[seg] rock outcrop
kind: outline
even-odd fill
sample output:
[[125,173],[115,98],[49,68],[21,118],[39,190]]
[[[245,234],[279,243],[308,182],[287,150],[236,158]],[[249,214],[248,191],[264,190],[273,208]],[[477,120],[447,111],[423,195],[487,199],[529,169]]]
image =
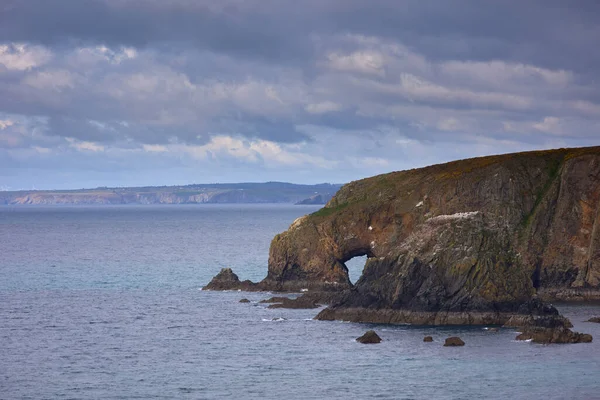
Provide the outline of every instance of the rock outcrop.
[[464,346],[465,344],[465,342],[461,339],[458,337],[450,337],[446,339],[445,338],[445,342],[443,346],[449,347],[458,346]]
[[591,335],[574,332],[567,328],[561,327],[552,329],[535,327],[533,328],[529,328],[522,333],[516,336],[515,340],[530,340],[535,343],[546,344],[559,344],[590,343],[593,339]]
[[381,339],[375,331],[371,330],[369,330],[362,336],[356,339],[359,343],[368,344],[376,344],[381,342]]
[[423,340],[425,342],[433,342],[433,337],[431,336],[425,336]]
[[[346,184],[322,210],[296,220],[286,232],[276,236],[271,245],[268,275],[264,282],[272,282],[291,289],[299,286],[332,290],[349,289],[344,299],[321,313],[317,318],[372,322],[480,323],[505,324],[515,312],[542,315],[549,311],[542,308],[527,310],[519,309],[540,291],[563,290],[600,290],[600,147],[512,154],[459,161],[420,169],[378,176]],[[349,282],[345,261],[362,254],[368,257],[362,276],[354,286]]]
[[[287,231],[275,236],[271,244],[267,277],[256,286],[265,290],[331,292],[339,294],[316,318],[368,322],[436,324],[470,324],[503,325],[518,315],[531,316],[516,322],[531,323],[533,317],[558,318],[556,310],[536,299],[553,300],[579,296],[588,300],[600,297],[600,147],[592,147],[511,154],[463,160],[419,169],[391,173],[353,182],[342,187],[323,209],[294,221]],[[362,275],[355,285],[350,282],[345,262],[354,257],[367,255],[367,260]]]
[[240,281],[238,276],[233,272],[231,268],[223,268],[202,290],[235,290],[256,291],[260,290],[255,283],[248,280],[244,281]]
[[600,317],[593,317],[586,321],[587,322],[600,323]]

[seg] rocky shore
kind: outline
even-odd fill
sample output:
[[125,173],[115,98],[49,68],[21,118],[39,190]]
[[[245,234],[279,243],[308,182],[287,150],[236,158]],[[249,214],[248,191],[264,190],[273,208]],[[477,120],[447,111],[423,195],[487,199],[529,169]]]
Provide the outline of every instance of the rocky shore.
[[[532,326],[531,339],[541,341],[539,332],[551,330],[554,341],[581,342],[588,338],[569,334],[569,323],[548,303],[554,300],[585,301],[598,299],[600,291],[600,147],[511,154],[479,158],[377,176],[345,185],[322,210],[295,220],[287,231],[275,236],[271,244],[267,277],[259,283],[240,282],[231,271],[222,272],[205,288],[215,290],[260,290],[307,293],[311,298],[289,303],[329,304],[316,319],[385,323]],[[349,280],[345,261],[365,254],[367,261],[360,279],[353,285]]]

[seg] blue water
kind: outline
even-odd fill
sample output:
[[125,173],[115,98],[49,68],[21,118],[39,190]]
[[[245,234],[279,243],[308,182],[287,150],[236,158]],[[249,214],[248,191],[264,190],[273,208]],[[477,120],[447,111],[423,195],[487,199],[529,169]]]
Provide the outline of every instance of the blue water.
[[[579,330],[594,335],[595,343],[545,346],[514,341],[515,331],[507,328],[492,334],[478,327],[438,328],[357,324],[311,320],[318,310],[271,310],[256,302],[270,296],[264,293],[210,292],[198,290],[223,267],[231,267],[244,279],[258,280],[265,276],[270,239],[298,217],[316,209],[309,206],[261,205],[192,205],[186,206],[36,207],[0,207],[0,399],[148,399],[152,398],[337,399],[360,398],[403,399],[510,399],[600,399],[600,325],[582,322],[592,316],[600,316],[600,306],[559,306]],[[373,327],[385,341],[378,345],[360,345],[353,339]],[[445,336],[460,335],[467,344],[461,348],[446,348],[441,345]],[[351,270],[353,281],[359,276],[361,267],[358,263]],[[422,343],[424,335],[433,335],[435,343]],[[243,296],[253,301],[248,304],[237,303]]]

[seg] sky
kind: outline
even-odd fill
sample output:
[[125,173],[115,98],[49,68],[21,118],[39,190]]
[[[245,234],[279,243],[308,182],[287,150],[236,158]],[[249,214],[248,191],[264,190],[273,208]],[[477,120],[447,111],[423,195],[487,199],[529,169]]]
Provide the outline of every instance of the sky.
[[506,0],[500,1],[450,0],[1,0],[0,5],[0,190],[85,188],[111,186],[178,185],[196,183],[284,181],[298,183],[342,183],[382,173],[477,156],[540,149],[600,145],[600,2],[593,0]]

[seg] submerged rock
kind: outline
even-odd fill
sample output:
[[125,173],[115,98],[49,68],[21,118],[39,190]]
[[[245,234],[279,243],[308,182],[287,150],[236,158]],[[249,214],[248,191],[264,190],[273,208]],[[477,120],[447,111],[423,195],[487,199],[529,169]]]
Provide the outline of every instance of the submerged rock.
[[380,343],[382,339],[380,338],[374,330],[369,330],[362,336],[356,339],[356,341],[357,341],[364,344],[375,344]]
[[488,328],[487,331],[490,332],[499,332],[499,328],[495,327],[491,327],[493,328]]
[[445,342],[443,346],[464,346],[465,344],[465,342],[461,339],[458,337],[450,337],[446,339],[445,338]]
[[244,298],[240,300],[239,299],[239,303],[250,303],[250,300],[249,300],[245,298]]
[[432,336],[425,336],[423,340],[425,342],[433,342],[433,340]]
[[586,322],[600,323],[600,317],[593,317],[591,318]]

